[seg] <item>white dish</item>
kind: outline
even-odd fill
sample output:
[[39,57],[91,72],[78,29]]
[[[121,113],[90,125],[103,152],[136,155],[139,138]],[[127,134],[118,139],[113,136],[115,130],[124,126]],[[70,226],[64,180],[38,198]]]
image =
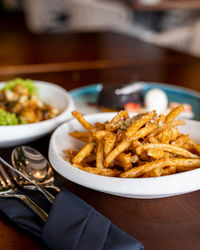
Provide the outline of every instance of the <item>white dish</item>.
[[[200,189],[200,169],[190,171],[173,175],[153,178],[121,178],[100,176],[85,172],[74,167],[62,158],[64,149],[79,148],[83,145],[77,140],[69,136],[68,133],[75,130],[84,130],[80,124],[74,119],[65,123],[56,129],[51,137],[49,149],[49,159],[55,170],[65,178],[83,186],[103,192],[125,197],[136,198],[158,198],[171,196],[191,192]],[[188,120],[185,126],[179,127],[179,130],[184,133],[190,134],[190,137],[199,143],[200,139],[200,122]],[[97,122],[103,122],[111,119],[114,115],[114,113],[102,113],[98,114],[94,114],[85,116],[88,121],[92,123]]]
[[[39,81],[34,81],[35,85],[39,87],[39,96],[41,100],[60,110],[61,112],[57,117],[44,121],[35,123],[22,125],[4,126],[0,126],[0,147],[8,147],[13,146],[32,141],[51,132],[62,123],[71,118],[71,111],[75,109],[74,103],[71,97],[66,90],[62,88],[57,85],[51,83]],[[4,83],[0,83],[0,89],[6,84]]]

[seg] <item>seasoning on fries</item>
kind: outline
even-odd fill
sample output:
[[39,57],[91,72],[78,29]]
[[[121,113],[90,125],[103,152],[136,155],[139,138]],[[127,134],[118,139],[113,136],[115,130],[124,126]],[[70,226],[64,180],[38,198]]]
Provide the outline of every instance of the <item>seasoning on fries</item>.
[[155,111],[150,112],[131,117],[126,111],[121,111],[109,121],[102,123],[89,124],[81,114],[76,111],[71,112],[74,116],[82,125],[88,131],[72,131],[69,135],[87,144],[80,150],[64,150],[64,158],[69,160],[74,167],[94,174],[108,176],[126,178],[139,178],[156,177],[174,174],[200,168],[200,145],[191,140],[188,135],[185,135],[179,132],[177,126],[184,125],[185,121],[175,120],[184,107],[180,105],[166,115],[157,115]]

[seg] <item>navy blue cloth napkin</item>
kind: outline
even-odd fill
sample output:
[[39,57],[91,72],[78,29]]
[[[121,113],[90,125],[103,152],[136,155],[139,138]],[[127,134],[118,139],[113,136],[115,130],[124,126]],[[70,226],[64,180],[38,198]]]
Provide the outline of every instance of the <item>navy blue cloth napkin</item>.
[[43,239],[46,244],[52,249],[61,250],[114,250],[139,250],[143,249],[143,245],[132,237],[127,234],[111,223],[112,222],[96,211],[95,209],[72,193],[65,189],[63,189],[56,197],[54,204],[51,206],[42,195],[34,192],[30,197],[49,213],[48,219],[45,224],[22,202],[13,198],[0,198],[0,210],[4,212],[10,219],[25,230]]

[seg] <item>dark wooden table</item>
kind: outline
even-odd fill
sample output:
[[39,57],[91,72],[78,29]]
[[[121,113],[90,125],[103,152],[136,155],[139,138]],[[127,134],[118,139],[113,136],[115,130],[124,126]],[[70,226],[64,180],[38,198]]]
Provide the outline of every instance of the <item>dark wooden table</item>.
[[[16,77],[25,77],[53,82],[62,86],[68,90],[89,84],[103,82],[108,84],[112,82],[118,83],[133,80],[143,80],[163,82],[188,87],[195,90],[200,91],[200,59],[181,53],[147,44],[131,37],[111,32],[76,33],[64,34],[46,34],[36,35],[29,33],[26,29],[20,16],[16,16],[13,22],[11,17],[0,17],[0,28],[1,32],[0,47],[0,80],[6,80]],[[87,202],[123,230],[143,243],[147,250],[171,250],[176,249],[187,250],[191,249],[196,250],[200,249],[200,191],[168,198],[145,200],[124,198],[102,193],[82,187],[63,178],[59,174],[55,174],[57,186],[67,188]],[[6,218],[4,214],[0,212],[0,249],[45,249],[44,243],[18,228]],[[47,153],[50,135],[29,144],[47,156]],[[0,153],[9,161],[12,148],[1,148]]]

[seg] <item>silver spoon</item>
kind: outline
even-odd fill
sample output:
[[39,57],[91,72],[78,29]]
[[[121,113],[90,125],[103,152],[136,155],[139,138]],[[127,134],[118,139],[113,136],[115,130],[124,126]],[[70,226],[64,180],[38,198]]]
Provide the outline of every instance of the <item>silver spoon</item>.
[[[13,166],[24,174],[35,183],[46,188],[51,188],[57,191],[59,193],[60,189],[54,185],[54,177],[52,168],[50,164],[46,158],[39,152],[33,148],[32,148],[28,146],[20,146],[15,148],[12,152],[12,156],[11,157]],[[33,189],[36,187],[35,186],[25,180],[23,180],[23,184],[25,188],[29,189]],[[21,178],[17,178],[16,180],[20,185],[22,181],[22,179]]]
[[48,217],[48,214],[41,208],[28,197],[25,195],[19,192],[19,190],[17,189],[7,173],[6,172],[2,165],[0,163],[0,197],[14,197],[20,199],[26,203],[45,223]]
[[[39,185],[30,179],[23,173],[8,163],[0,156],[0,162],[2,163],[10,169],[13,176],[14,179],[15,177],[15,182],[18,178],[19,179],[23,180],[23,178],[27,181],[31,183],[36,187],[34,188],[42,192],[49,201],[53,204],[53,203],[55,199],[56,198],[43,187]],[[22,181],[20,185],[23,186],[23,182]]]

